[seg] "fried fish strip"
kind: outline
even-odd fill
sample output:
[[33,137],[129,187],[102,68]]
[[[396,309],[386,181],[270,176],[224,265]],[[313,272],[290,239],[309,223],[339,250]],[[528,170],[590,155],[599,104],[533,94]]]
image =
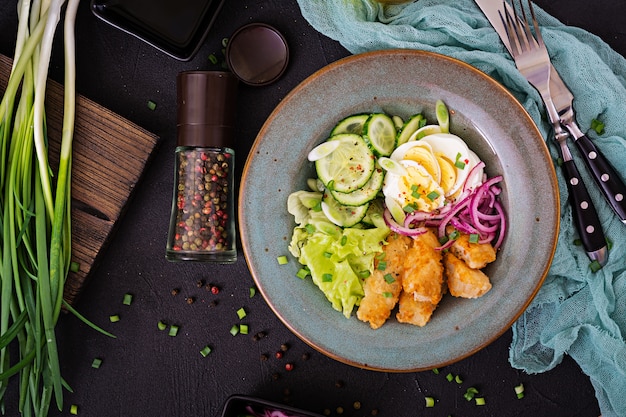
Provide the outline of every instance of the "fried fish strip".
[[396,318],[398,322],[416,325],[422,327],[426,325],[430,319],[437,305],[427,301],[417,301],[411,293],[402,292],[399,299],[399,309]]
[[390,316],[398,301],[399,296],[402,289],[402,261],[408,248],[411,243],[411,239],[405,236],[391,234],[387,240],[388,244],[383,247],[384,257],[378,260],[373,272],[364,282],[364,296],[357,311],[357,318],[362,321],[369,322],[371,328],[376,329],[383,325]]
[[490,243],[469,243],[470,234],[462,234],[455,240],[450,249],[451,252],[458,258],[464,261],[471,269],[482,269],[489,263],[495,261],[496,257],[496,251]]
[[440,246],[439,241],[434,231],[430,230],[412,239],[413,243],[406,253],[403,260],[404,272],[402,283],[404,291],[413,295],[416,301],[425,301],[435,304],[439,303],[443,294],[443,267],[441,262],[442,258],[441,251],[434,249]]
[[492,287],[488,276],[480,270],[471,268],[462,260],[458,258],[450,252],[444,255],[443,261],[447,278],[447,284],[450,294],[456,297],[471,298],[476,298],[480,297],[489,291]]

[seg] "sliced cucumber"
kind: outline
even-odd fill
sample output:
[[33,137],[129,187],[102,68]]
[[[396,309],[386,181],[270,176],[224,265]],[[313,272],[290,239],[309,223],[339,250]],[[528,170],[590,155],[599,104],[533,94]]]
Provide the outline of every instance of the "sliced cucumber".
[[400,132],[398,133],[396,142],[397,142],[396,146],[399,146],[409,141],[411,137],[418,129],[426,125],[426,120],[422,114],[416,114],[411,117],[403,126]]
[[364,218],[370,203],[367,203],[358,207],[350,206],[345,206],[337,202],[330,193],[324,193],[324,197],[321,205],[322,211],[331,222],[341,227],[350,227],[356,225]]
[[374,113],[367,120],[364,127],[364,138],[373,151],[376,156],[389,156],[393,151],[396,145],[396,128],[391,117],[382,113]]
[[360,206],[373,200],[381,189],[383,184],[384,176],[384,172],[381,167],[376,167],[368,182],[362,187],[350,193],[344,193],[333,190],[330,191],[332,195],[340,204],[348,206]]
[[316,170],[318,177],[328,189],[346,193],[352,192],[364,186],[369,180],[375,169],[375,157],[362,137],[355,134],[339,134],[329,139],[341,143],[333,152],[315,161]]
[[441,128],[441,133],[449,133],[449,112],[447,107],[445,103],[441,100],[437,100],[435,108],[436,116],[438,123]]
[[383,213],[385,208],[383,204],[383,200],[380,198],[378,198],[372,201],[371,201],[365,216],[361,222],[371,226],[380,227],[385,227],[385,221],[383,217]]
[[355,115],[349,116],[340,121],[332,130],[330,136],[334,136],[340,134],[348,133],[362,135],[365,123],[369,117],[368,113]]

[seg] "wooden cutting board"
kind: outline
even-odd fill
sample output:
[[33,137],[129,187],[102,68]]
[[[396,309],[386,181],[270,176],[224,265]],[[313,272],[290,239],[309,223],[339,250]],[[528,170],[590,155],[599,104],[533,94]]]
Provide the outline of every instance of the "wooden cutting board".
[[[75,301],[94,267],[102,255],[119,219],[159,140],[157,136],[84,97],[78,96],[77,102],[73,150],[72,183],[72,259],[80,265],[78,272],[71,272],[66,283],[64,297],[70,304]],[[60,145],[63,110],[63,87],[58,83],[49,80],[47,91],[46,113],[50,154],[50,162],[56,172]],[[11,59],[0,54],[0,94],[5,90],[12,63]]]

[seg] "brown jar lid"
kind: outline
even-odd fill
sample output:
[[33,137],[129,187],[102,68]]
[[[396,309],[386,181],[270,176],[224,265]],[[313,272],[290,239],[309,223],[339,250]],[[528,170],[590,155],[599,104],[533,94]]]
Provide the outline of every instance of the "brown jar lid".
[[233,147],[236,118],[236,105],[238,80],[232,73],[224,71],[186,71],[178,74],[177,79],[177,146],[209,147]]
[[289,52],[287,42],[281,33],[271,26],[263,23],[252,23],[239,28],[229,39],[226,52],[226,57],[229,68],[241,81],[249,85],[258,86],[266,85],[275,81],[285,72],[289,59]]

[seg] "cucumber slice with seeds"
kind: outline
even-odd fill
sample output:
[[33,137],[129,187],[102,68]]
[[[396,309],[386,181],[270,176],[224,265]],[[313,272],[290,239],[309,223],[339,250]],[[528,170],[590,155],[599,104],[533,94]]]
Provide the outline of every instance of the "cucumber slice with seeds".
[[340,134],[348,133],[362,135],[364,126],[369,116],[368,114],[359,114],[355,115],[349,116],[340,121],[332,130],[330,136],[334,136]]
[[385,174],[382,168],[376,167],[369,181],[362,187],[350,193],[344,193],[333,190],[330,191],[332,195],[340,204],[348,206],[360,206],[371,201],[376,198],[378,193],[382,187]]
[[369,180],[375,169],[375,158],[372,152],[362,137],[355,134],[340,134],[330,138],[331,141],[338,141],[340,144],[333,152],[315,161],[315,166],[318,177],[322,182],[326,188],[340,192],[349,193],[363,187]]
[[427,122],[425,118],[422,114],[416,114],[411,117],[403,126],[397,137],[397,142],[396,146],[399,146],[409,141],[412,135],[420,128],[424,126]]
[[350,227],[359,223],[365,216],[369,207],[369,203],[359,206],[345,206],[337,202],[328,191],[324,196],[321,206],[323,212],[329,220],[338,226],[343,227]]
[[396,128],[392,118],[385,114],[381,113],[375,113],[370,116],[365,124],[363,137],[368,144],[372,149],[375,155],[380,156],[389,156],[393,151],[396,145]]

